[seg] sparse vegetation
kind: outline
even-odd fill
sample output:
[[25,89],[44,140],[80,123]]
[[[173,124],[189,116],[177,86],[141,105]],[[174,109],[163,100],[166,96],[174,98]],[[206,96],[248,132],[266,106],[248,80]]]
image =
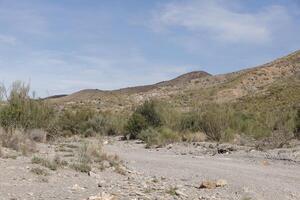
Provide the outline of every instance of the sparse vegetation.
[[119,156],[113,155],[109,155],[103,152],[102,147],[101,141],[95,141],[91,142],[86,142],[82,144],[78,150],[77,160],[76,162],[71,164],[70,167],[77,171],[79,171],[85,173],[91,171],[92,167],[93,166],[101,170],[103,170],[110,167],[114,167],[115,171],[122,174],[123,172],[121,166],[121,162],[118,157]]
[[47,168],[53,171],[55,171],[59,168],[65,166],[66,166],[69,164],[65,161],[60,159],[60,157],[56,155],[52,160],[39,157],[35,156],[31,159],[32,164],[38,164]]
[[47,176],[50,174],[47,172],[48,171],[44,169],[39,167],[35,167],[33,168],[29,171],[37,175],[42,176]]
[[34,142],[27,136],[29,135],[24,134],[24,132],[20,130],[12,130],[8,132],[2,129],[0,129],[0,145],[4,147],[9,148],[22,153],[24,155],[28,155],[36,151],[36,146]]
[[175,187],[171,186],[173,187],[170,187],[170,188],[166,190],[166,193],[172,196],[176,196],[177,194],[176,195],[176,190],[179,188]]

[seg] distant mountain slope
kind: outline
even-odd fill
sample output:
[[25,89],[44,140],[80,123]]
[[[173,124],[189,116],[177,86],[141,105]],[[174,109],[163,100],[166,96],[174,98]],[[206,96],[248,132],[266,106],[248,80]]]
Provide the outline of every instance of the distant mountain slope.
[[[83,90],[73,94],[59,98],[50,99],[51,102],[60,105],[76,105],[81,104],[94,107],[100,110],[116,111],[117,112],[130,109],[131,107],[139,104],[148,99],[159,99],[167,101],[180,108],[187,108],[191,106],[208,102],[230,102],[268,93],[273,86],[279,87],[283,87],[293,86],[293,93],[300,93],[299,81],[297,81],[300,73],[300,51],[297,51],[287,56],[283,57],[271,62],[257,67],[226,74],[213,76],[205,72],[201,71],[188,73],[171,80],[162,82],[156,84],[143,86],[133,87],[110,91],[94,90]],[[298,101],[294,99],[293,101]]]
[[167,86],[177,86],[189,83],[191,80],[208,76],[212,76],[208,73],[203,71],[195,71],[193,72],[187,73],[180,76],[176,78],[166,81],[164,81],[151,85],[140,86],[124,88],[116,90],[107,91],[95,89],[90,89],[82,90],[78,92],[68,95],[63,96],[60,98],[56,98],[59,102],[80,101],[91,100],[100,98],[104,96],[111,96],[123,94],[121,95],[127,95],[139,93],[143,93],[148,92],[152,90]]

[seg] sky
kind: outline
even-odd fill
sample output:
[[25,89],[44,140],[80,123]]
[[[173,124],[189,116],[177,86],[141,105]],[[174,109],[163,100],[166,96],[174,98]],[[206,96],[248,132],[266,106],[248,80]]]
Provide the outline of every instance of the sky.
[[149,84],[173,78],[187,72],[201,70],[214,74],[221,74],[259,65],[300,49],[300,0],[267,0],[261,1],[243,0],[71,0],[0,0],[0,82],[9,85],[16,80],[20,80],[30,84],[32,89],[41,97],[50,95],[71,93],[82,89],[93,88],[108,90],[131,86]]

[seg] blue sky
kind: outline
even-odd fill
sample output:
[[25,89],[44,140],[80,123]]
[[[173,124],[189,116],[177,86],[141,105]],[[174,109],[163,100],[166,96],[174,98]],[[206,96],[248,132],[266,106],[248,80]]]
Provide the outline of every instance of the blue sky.
[[85,88],[114,89],[122,87],[153,83],[175,77],[180,74],[195,70],[203,70],[213,74],[220,74],[258,65],[300,49],[300,0],[266,0],[262,1],[242,0],[128,0],[30,0],[23,1],[14,0],[0,0],[0,81],[8,85],[15,80],[20,80],[31,83],[31,87],[40,96],[69,93]]

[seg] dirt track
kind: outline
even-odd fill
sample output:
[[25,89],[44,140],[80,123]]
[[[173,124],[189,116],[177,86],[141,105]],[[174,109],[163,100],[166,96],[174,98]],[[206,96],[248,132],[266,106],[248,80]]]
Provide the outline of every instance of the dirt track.
[[[120,156],[128,170],[125,175],[118,174],[111,168],[101,171],[93,169],[91,174],[77,172],[68,167],[52,171],[48,170],[49,175],[44,177],[31,173],[31,169],[38,166],[31,163],[31,157],[20,156],[15,159],[9,158],[0,158],[0,200],[48,200],[52,199],[59,200],[67,199],[76,200],[85,200],[89,197],[105,192],[112,195],[121,200],[146,199],[175,199],[224,200],[299,200],[300,196],[300,163],[288,161],[269,159],[265,159],[262,152],[249,153],[240,150],[226,154],[216,154],[196,153],[199,147],[181,145],[173,145],[168,148],[156,149],[145,149],[143,144],[133,141],[127,142],[114,139],[103,147],[110,154],[115,153]],[[63,143],[53,144],[39,144],[39,155],[46,158],[58,153],[63,159],[68,152],[58,152],[54,150]],[[200,183],[204,180],[214,180],[217,179],[224,179],[229,183],[224,187],[213,189],[199,189]],[[98,200],[111,200],[106,197]],[[71,143],[76,146],[81,143]],[[296,156],[300,155],[297,149]]]
[[254,199],[274,200],[295,199],[300,199],[300,167],[299,163],[270,160],[255,158],[250,159],[246,156],[223,155],[209,156],[180,155],[180,153],[164,149],[158,150],[152,150],[144,149],[142,145],[130,143],[119,142],[118,144],[111,145],[107,147],[108,150],[117,154],[124,160],[128,161],[128,166],[132,166],[136,170],[151,176],[163,176],[179,180],[184,180],[189,185],[199,185],[202,180],[207,179],[227,179],[229,190],[219,191],[220,193],[225,192],[227,196],[235,197],[237,193],[244,193]]

